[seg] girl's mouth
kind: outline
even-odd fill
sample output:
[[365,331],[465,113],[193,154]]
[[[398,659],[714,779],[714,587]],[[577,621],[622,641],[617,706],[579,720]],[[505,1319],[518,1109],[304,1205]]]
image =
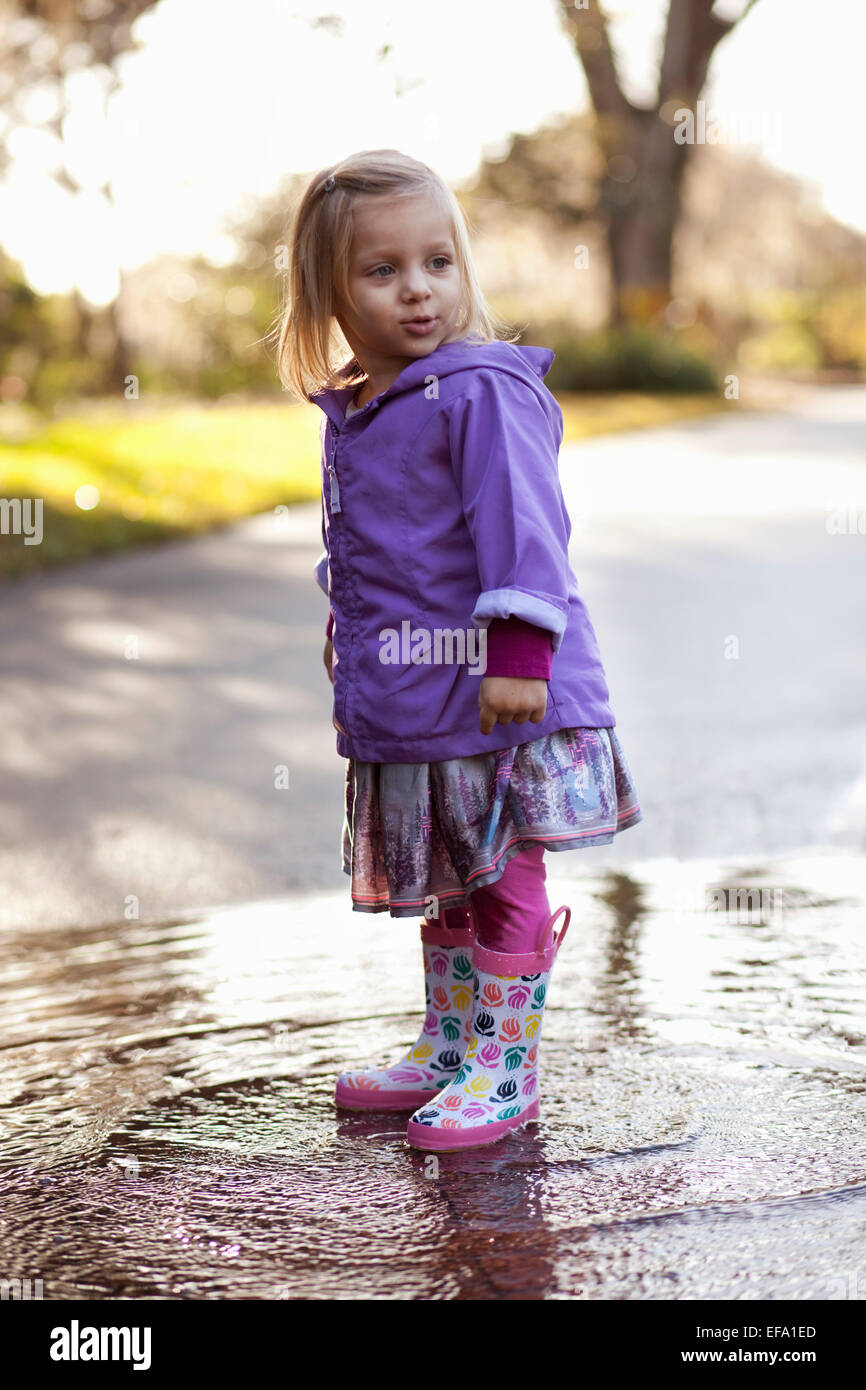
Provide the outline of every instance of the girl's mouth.
[[408,331],[416,336],[424,336],[430,333],[435,328],[438,323],[438,317],[430,317],[422,319],[418,319],[411,321],[404,321],[402,326]]

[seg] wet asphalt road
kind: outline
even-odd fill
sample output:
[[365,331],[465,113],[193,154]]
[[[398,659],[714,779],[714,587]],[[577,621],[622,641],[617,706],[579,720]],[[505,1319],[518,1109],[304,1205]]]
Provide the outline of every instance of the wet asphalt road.
[[[429,1158],[406,1147],[400,1117],[337,1114],[330,1098],[338,1069],[395,1058],[416,1036],[423,1001],[416,924],[350,912],[338,855],[343,765],[334,753],[328,684],[320,665],[325,600],[311,583],[319,509],[300,508],[284,526],[267,517],[195,542],[99,561],[6,587],[2,615],[4,727],[0,747],[0,1001],[3,1278],[42,1279],[45,1298],[864,1299],[863,1232],[866,1215],[866,962],[864,545],[849,517],[866,513],[866,391],[810,392],[787,414],[711,419],[648,434],[615,436],[563,452],[562,479],[574,519],[574,565],[601,639],[619,729],[646,818],[609,848],[548,857],[551,904],[571,903],[573,922],[555,971],[541,1052],[541,1122],[487,1150]],[[274,789],[274,765],[289,767],[289,789]],[[850,530],[832,530],[842,506]]]
[[334,897],[297,898],[164,925],[6,933],[2,945],[2,1242],[6,1278],[40,1279],[44,1298],[295,1299],[866,1299],[863,1234],[866,1217],[866,1027],[863,927],[866,892],[862,861],[815,858],[734,876],[765,892],[765,908],[708,911],[705,876],[669,868],[652,877],[597,875],[551,895],[571,901],[575,919],[557,963],[541,1044],[541,1121],[485,1150],[434,1157],[407,1148],[402,1117],[335,1112],[331,1094],[337,1070],[377,1058],[394,1059],[415,1038],[422,1004],[418,948],[398,922],[359,934]]

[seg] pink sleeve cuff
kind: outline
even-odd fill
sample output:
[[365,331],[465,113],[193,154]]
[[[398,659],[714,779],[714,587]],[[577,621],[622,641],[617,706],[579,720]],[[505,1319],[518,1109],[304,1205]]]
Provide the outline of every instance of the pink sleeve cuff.
[[508,676],[549,680],[551,676],[553,654],[552,635],[550,631],[515,617],[505,619],[493,619],[487,629],[487,655],[485,676]]
[[[516,617],[492,620],[487,630],[487,657],[485,674],[550,680],[553,652],[551,633],[546,629],[538,627]],[[333,613],[329,613],[325,637],[332,640],[334,624]]]

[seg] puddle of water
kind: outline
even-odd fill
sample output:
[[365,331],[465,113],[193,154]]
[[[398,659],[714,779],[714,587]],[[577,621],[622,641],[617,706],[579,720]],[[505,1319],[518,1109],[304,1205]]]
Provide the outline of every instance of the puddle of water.
[[351,913],[343,896],[262,903],[193,920],[0,934],[1,1279],[41,1279],[44,1298],[191,1298],[866,1299],[862,1233],[866,1210],[866,1007],[864,1003],[866,860],[818,856],[760,865],[655,863],[565,881],[548,870],[551,902],[572,904],[572,924],[554,976],[542,1047],[542,1121],[488,1149],[431,1158],[405,1145],[406,1116],[335,1111],[334,1075],[345,1067],[395,1059],[416,1036],[423,1000],[416,922]]

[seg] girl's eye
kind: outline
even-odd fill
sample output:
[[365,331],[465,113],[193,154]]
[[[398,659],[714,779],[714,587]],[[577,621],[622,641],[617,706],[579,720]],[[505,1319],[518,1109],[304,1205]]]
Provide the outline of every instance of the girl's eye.
[[[447,255],[441,254],[431,258],[431,262],[440,262],[443,263],[435,268],[439,269],[443,269],[448,267],[451,263],[450,259]],[[387,264],[383,264],[372,271],[370,276],[381,278],[388,278],[388,274],[380,275],[381,271],[388,272],[394,268]]]

